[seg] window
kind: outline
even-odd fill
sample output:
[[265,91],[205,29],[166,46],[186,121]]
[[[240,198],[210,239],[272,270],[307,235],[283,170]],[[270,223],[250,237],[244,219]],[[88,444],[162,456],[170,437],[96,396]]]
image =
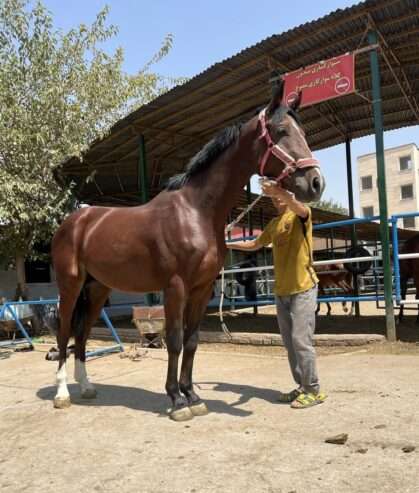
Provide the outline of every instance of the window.
[[372,176],[371,175],[367,176],[361,177],[361,189],[362,191],[367,190],[372,190],[373,186]]
[[400,171],[407,171],[412,169],[412,163],[411,156],[409,155],[407,156],[403,156],[399,158],[399,163]]
[[363,207],[362,209],[363,217],[370,217],[374,216],[374,208],[373,206],[369,206],[367,207]]
[[411,228],[414,229],[415,227],[415,217],[407,217],[403,218],[403,228],[407,229]]
[[25,269],[26,281],[29,283],[51,283],[50,271],[50,267],[49,263],[37,260],[35,261],[25,261]]
[[401,200],[405,200],[412,199],[413,197],[413,185],[411,184],[407,184],[409,185],[402,185],[400,189],[401,191]]

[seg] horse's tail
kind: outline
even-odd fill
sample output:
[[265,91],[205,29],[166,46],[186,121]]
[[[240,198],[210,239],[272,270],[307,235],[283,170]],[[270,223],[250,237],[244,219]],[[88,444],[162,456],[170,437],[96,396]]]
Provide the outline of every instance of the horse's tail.
[[73,311],[71,322],[72,336],[76,337],[81,336],[84,330],[86,315],[89,303],[89,299],[87,285],[87,280],[84,284],[78,297]]

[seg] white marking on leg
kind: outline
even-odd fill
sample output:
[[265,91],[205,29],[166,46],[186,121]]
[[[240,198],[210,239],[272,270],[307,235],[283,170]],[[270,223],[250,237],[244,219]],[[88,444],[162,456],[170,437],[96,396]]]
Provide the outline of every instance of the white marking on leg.
[[66,363],[64,363],[58,370],[56,376],[57,388],[57,392],[55,398],[58,399],[68,399],[69,397],[69,393],[67,385]]
[[82,394],[88,391],[94,391],[94,387],[92,383],[88,379],[85,364],[86,363],[79,360],[80,359],[75,359],[74,378],[79,383],[81,390]]

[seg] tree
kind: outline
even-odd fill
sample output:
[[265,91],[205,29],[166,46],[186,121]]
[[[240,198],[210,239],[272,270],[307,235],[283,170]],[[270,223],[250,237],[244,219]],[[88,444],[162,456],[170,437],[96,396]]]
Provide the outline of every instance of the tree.
[[123,52],[120,48],[110,55],[100,46],[117,33],[117,27],[106,24],[107,8],[100,12],[90,27],[83,24],[65,33],[54,28],[51,15],[40,1],[31,7],[27,0],[0,0],[0,257],[14,253],[20,291],[25,291],[24,261],[33,251],[34,244],[49,241],[62,218],[74,205],[71,190],[64,190],[54,181],[53,172],[67,156],[80,156],[93,140],[104,135],[114,123],[133,109],[149,101],[178,81],[166,79],[150,71],[151,67],[169,52],[172,42],[171,34],[166,37],[160,49],[138,73],[132,76],[122,72]]
[[334,201],[335,200],[331,199],[329,200],[321,200],[317,202],[310,204],[314,207],[319,209],[337,213],[341,214],[348,215],[348,210],[339,203]]

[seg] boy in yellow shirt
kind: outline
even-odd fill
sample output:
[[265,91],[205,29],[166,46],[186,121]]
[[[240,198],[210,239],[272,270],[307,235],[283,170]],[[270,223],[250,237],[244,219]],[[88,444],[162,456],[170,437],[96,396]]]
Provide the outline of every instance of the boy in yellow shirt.
[[260,236],[254,240],[237,242],[227,244],[228,248],[233,248],[245,251],[255,251],[272,243],[274,263],[276,306],[278,322],[284,345],[287,350],[291,372],[298,387],[289,393],[280,393],[279,401],[290,404],[294,408],[305,408],[324,402],[326,395],[321,393],[317,374],[313,338],[315,327],[315,313],[317,302],[317,286],[318,280],[312,264],[312,230],[311,211],[309,207],[296,200],[293,194],[276,185],[268,184],[262,186],[264,194],[270,196],[279,215],[269,222]]

